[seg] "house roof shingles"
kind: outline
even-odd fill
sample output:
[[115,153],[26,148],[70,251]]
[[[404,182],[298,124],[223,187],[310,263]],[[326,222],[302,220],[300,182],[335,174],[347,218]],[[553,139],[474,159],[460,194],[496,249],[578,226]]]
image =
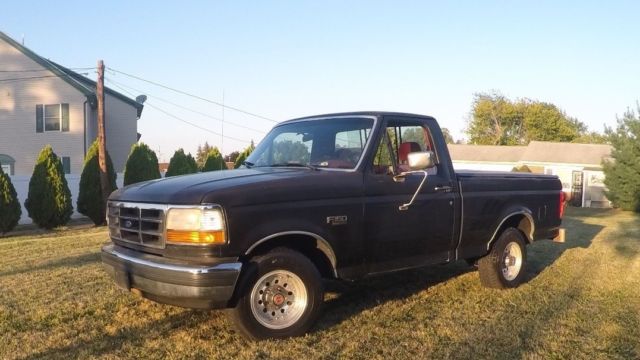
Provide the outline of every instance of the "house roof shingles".
[[482,145],[452,144],[448,144],[450,155],[453,160],[485,162],[518,162],[528,147],[525,146],[504,146]]
[[526,146],[505,146],[471,145],[450,144],[448,146],[451,157],[454,161],[491,162],[551,163],[566,164],[577,164],[595,166],[600,166],[603,160],[610,157],[612,146],[603,144],[587,144],[532,141]]

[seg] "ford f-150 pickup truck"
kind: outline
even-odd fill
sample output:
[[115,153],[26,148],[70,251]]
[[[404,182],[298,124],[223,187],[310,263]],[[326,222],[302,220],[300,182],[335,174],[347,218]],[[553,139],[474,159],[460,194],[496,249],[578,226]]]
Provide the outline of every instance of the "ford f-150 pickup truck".
[[454,171],[441,130],[434,118],[420,115],[383,112],[354,112],[300,118],[277,124],[248,157],[242,168],[166,178],[136,184],[117,190],[109,197],[107,215],[111,243],[102,247],[102,261],[117,285],[153,301],[192,308],[226,308],[240,332],[253,339],[289,337],[306,333],[315,320],[323,303],[323,279],[355,280],[378,274],[465,259],[478,267],[481,284],[495,288],[513,288],[523,281],[527,244],[537,240],[558,238],[561,232],[564,198],[559,178],[549,175]]

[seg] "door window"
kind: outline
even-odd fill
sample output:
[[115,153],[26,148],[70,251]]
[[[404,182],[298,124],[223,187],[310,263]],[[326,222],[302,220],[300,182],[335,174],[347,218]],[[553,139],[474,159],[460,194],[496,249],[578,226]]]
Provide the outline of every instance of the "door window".
[[[397,173],[410,170],[408,163],[408,154],[412,152],[430,151],[434,151],[432,138],[428,128],[418,124],[412,124],[405,122],[390,121],[387,126],[386,131],[379,144],[374,158],[373,169],[374,173],[379,174],[384,174],[389,173],[389,168],[393,174],[394,168]],[[430,175],[437,173],[436,167],[428,170]]]

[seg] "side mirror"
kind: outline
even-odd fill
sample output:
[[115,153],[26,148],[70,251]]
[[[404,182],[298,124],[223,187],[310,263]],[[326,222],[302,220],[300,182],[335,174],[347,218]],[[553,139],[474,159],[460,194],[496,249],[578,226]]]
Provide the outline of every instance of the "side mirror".
[[409,166],[411,170],[424,170],[435,166],[435,154],[431,151],[426,151],[422,152],[413,152],[408,154],[407,158]]

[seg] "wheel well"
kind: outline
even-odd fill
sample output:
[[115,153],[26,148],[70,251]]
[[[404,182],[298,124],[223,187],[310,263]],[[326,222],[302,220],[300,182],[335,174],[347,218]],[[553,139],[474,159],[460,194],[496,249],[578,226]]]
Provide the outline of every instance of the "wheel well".
[[323,278],[336,278],[336,273],[331,261],[327,255],[322,251],[318,245],[319,240],[309,235],[297,234],[289,234],[272,238],[260,244],[242,258],[249,259],[254,256],[264,254],[277,247],[285,247],[299,252],[309,258],[317,268]]
[[531,218],[523,213],[519,213],[510,216],[503,221],[495,233],[489,244],[489,248],[494,241],[501,235],[504,230],[511,227],[516,228],[522,232],[524,236],[527,241],[527,243],[531,243],[533,240],[533,224]]

